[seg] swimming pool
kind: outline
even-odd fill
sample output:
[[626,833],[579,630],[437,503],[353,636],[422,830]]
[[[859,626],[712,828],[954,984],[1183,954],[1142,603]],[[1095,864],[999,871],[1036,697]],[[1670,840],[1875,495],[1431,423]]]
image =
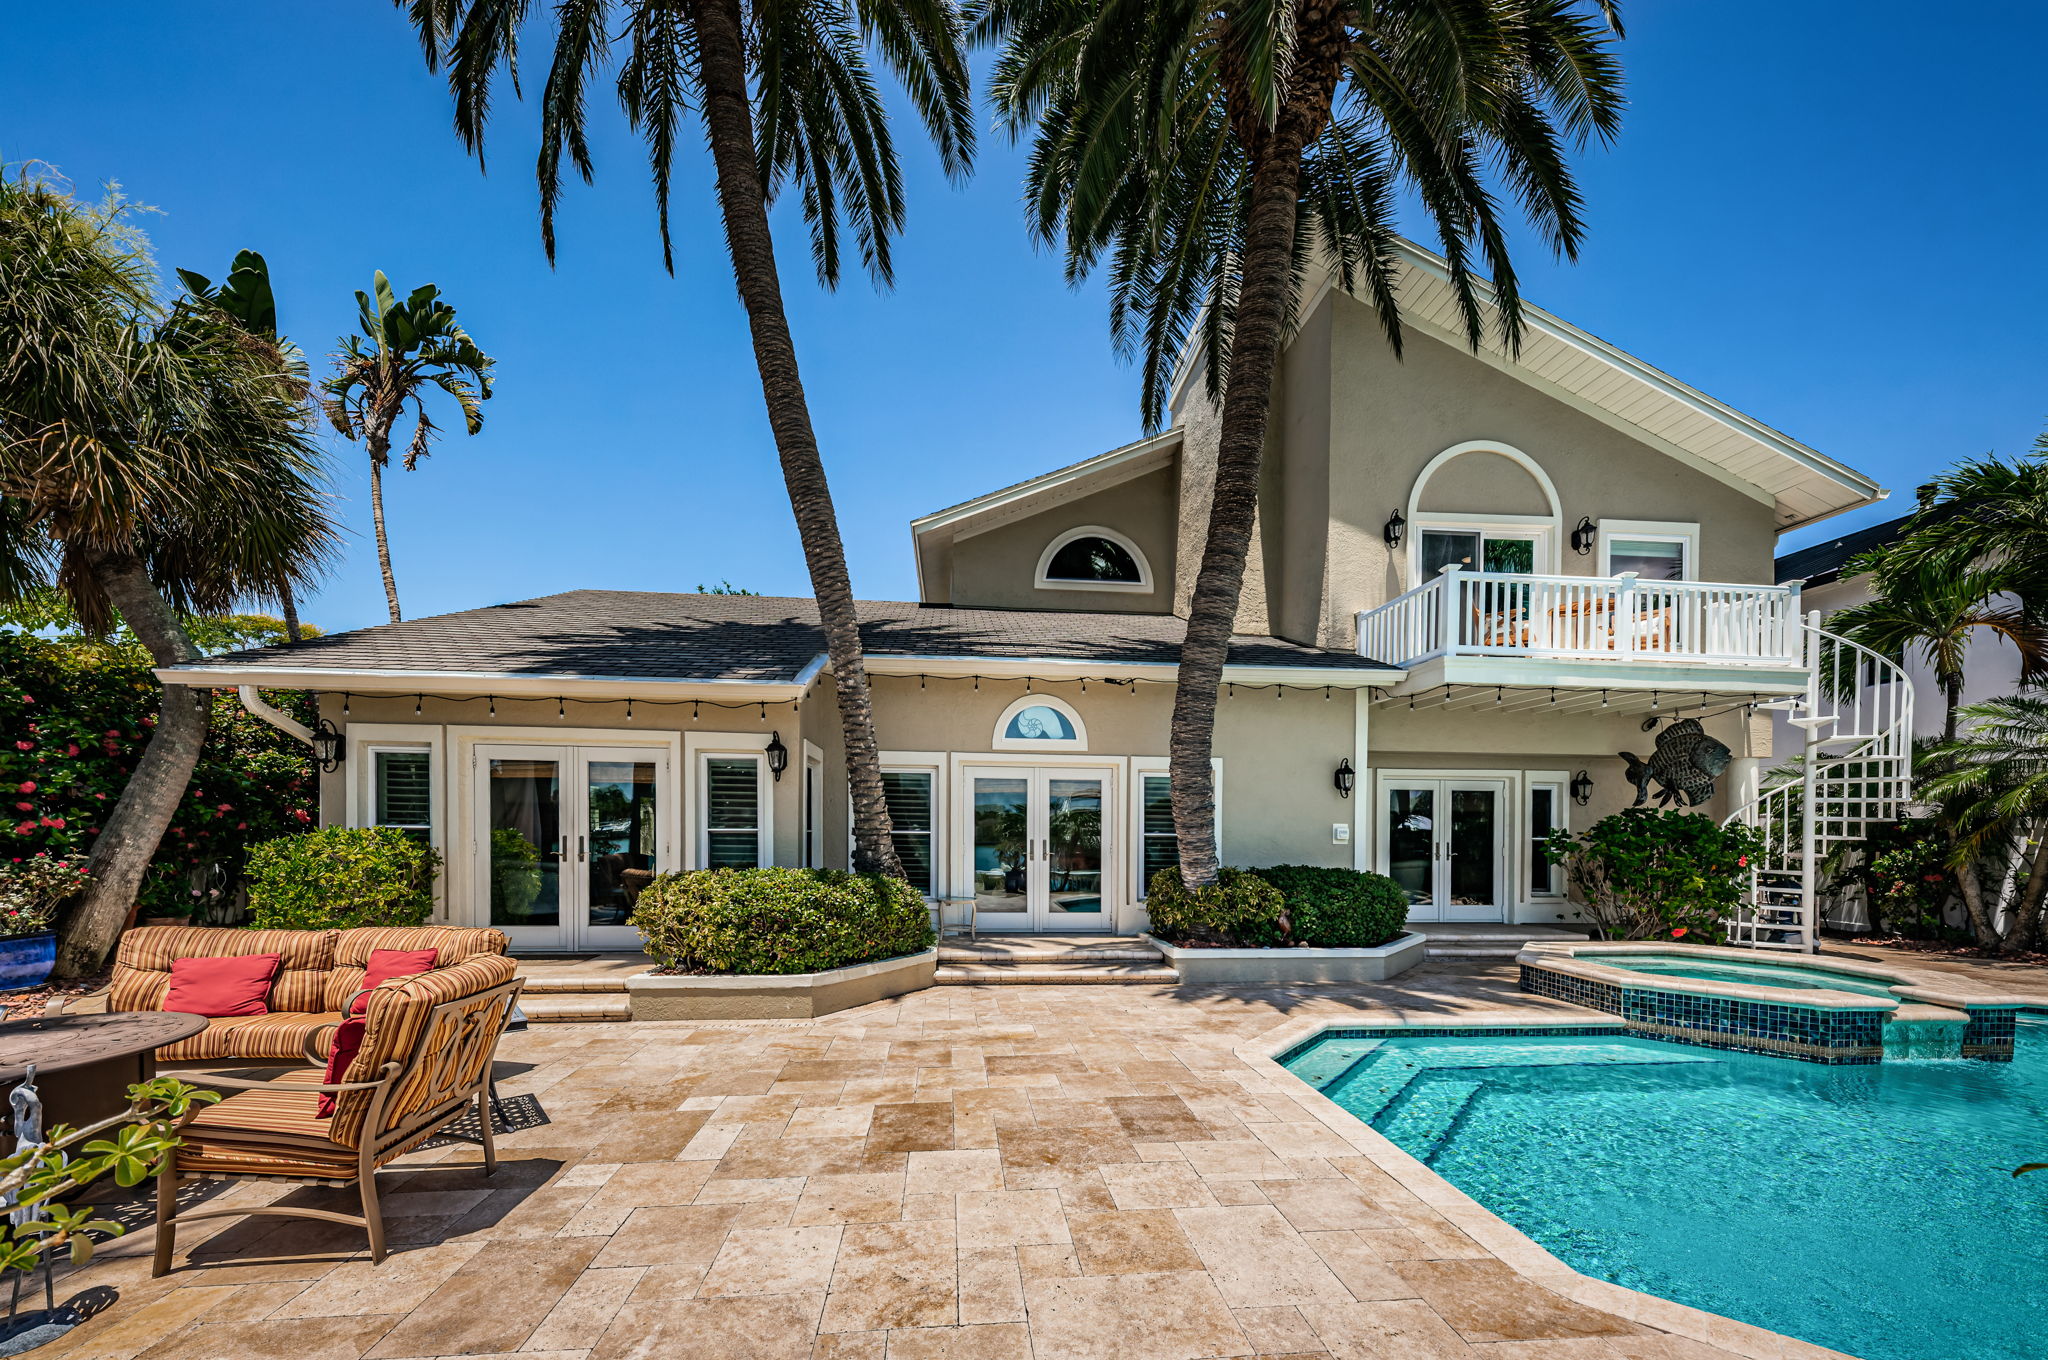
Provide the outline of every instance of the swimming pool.
[[1873,1360],[2041,1360],[2048,1343],[2048,1172],[2014,1180],[2013,1166],[2048,1158],[2048,1025],[2023,1019],[2014,1062],[1902,1061],[1835,1067],[1593,1031],[1488,1036],[1325,1037],[1283,1059],[1290,1069],[1582,1273]]
[[1598,961],[1608,967],[1652,975],[1790,989],[1821,989],[1884,997],[1895,996],[1890,982],[1782,963],[1707,962],[1681,955],[1617,954],[1601,956]]

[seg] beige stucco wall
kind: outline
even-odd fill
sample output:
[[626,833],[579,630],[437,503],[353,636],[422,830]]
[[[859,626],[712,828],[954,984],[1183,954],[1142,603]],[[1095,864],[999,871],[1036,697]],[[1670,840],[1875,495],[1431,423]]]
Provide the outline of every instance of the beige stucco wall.
[[[1176,471],[1168,465],[957,542],[951,548],[950,602],[959,606],[1151,613],[1171,613],[1175,578]],[[1034,584],[1038,563],[1047,546],[1062,532],[1084,526],[1101,526],[1122,533],[1141,549],[1152,571],[1153,590],[1145,592],[1037,588]]]

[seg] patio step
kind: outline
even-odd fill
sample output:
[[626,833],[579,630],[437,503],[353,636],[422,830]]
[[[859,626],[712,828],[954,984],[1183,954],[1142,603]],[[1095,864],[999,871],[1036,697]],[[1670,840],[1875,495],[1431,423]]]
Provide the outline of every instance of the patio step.
[[1537,924],[1519,926],[1484,923],[1411,923],[1411,929],[1425,936],[1425,957],[1466,960],[1513,960],[1527,943],[1538,941],[1584,941],[1588,937],[1584,930]]
[[1154,953],[1153,962],[1092,960],[1057,962],[1002,963],[977,962],[942,964],[935,970],[934,985],[979,985],[1028,984],[1051,985],[1176,985],[1180,977],[1175,969],[1160,962]]
[[1032,936],[983,936],[976,940],[943,942],[938,949],[940,964],[986,963],[1008,965],[1101,962],[1159,964],[1163,958],[1158,949],[1142,937]]
[[616,993],[521,993],[519,1007],[530,1023],[618,1022],[631,1020],[630,1002],[621,983]]

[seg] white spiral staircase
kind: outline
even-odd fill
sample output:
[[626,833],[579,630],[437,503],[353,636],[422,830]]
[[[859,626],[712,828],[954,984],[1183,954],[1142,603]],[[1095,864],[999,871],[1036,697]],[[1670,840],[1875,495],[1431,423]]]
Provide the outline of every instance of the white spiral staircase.
[[1817,949],[1823,865],[1837,847],[1863,838],[1872,824],[1902,815],[1910,797],[1913,732],[1912,681],[1898,664],[1860,645],[1822,630],[1818,611],[1808,614],[1800,629],[1808,679],[1806,695],[1770,704],[1805,736],[1797,769],[1766,776],[1764,787],[1728,819],[1758,828],[1766,839],[1764,851],[1749,867],[1749,885],[1729,927],[1729,944],[1807,952]]

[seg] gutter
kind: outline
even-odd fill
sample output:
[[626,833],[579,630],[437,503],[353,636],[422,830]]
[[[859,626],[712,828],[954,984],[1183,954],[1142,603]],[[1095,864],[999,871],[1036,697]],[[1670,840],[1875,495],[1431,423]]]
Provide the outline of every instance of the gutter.
[[263,700],[257,687],[253,685],[241,685],[237,691],[241,705],[249,713],[281,731],[302,741],[310,748],[314,746],[314,733],[303,724]]

